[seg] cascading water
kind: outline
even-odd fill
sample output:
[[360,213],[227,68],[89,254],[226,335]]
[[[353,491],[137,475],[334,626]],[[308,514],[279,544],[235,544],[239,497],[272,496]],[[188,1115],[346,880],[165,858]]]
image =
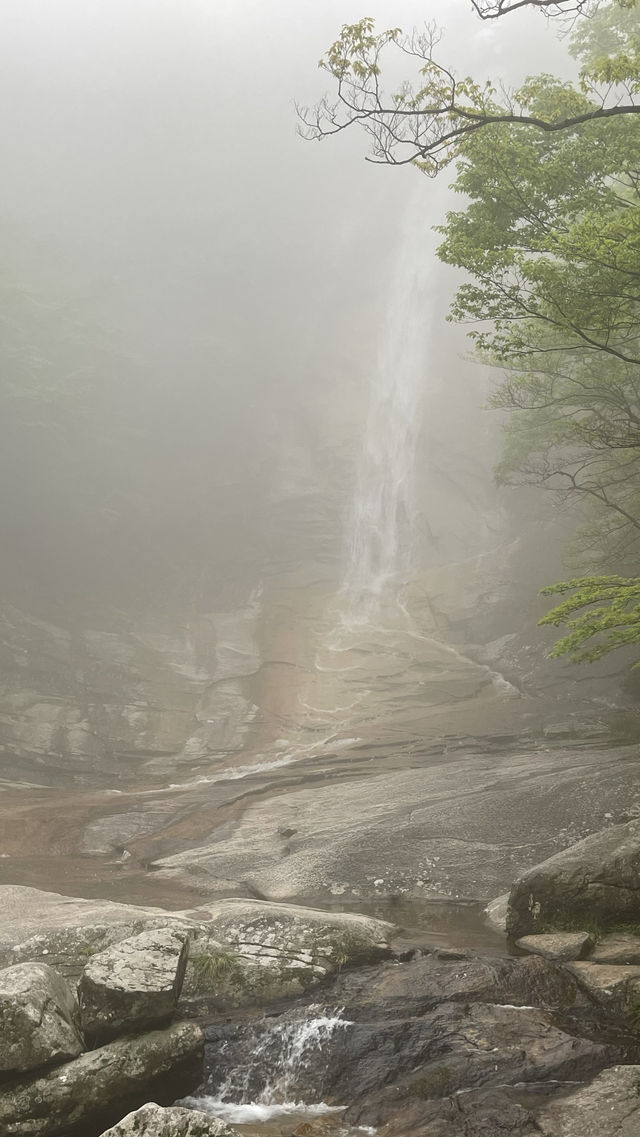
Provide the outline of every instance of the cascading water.
[[323,1051],[338,1031],[345,1031],[351,1024],[337,1011],[329,1012],[319,1007],[310,1006],[303,1017],[282,1018],[273,1023],[262,1020],[242,1033],[239,1039],[221,1042],[213,1058],[213,1070],[201,1095],[185,1100],[185,1104],[203,1110],[234,1124],[258,1123],[282,1116],[339,1113],[344,1106],[330,1106],[319,1100],[312,1100],[321,1094]]
[[412,210],[406,220],[394,269],[391,275],[385,318],[379,341],[376,366],[372,378],[369,408],[349,525],[348,558],[340,597],[341,617],[366,623],[375,612],[385,587],[410,569],[415,510],[414,491],[416,451],[420,428],[420,415],[425,387],[429,314],[427,273],[430,259],[426,246],[429,234],[423,211]]

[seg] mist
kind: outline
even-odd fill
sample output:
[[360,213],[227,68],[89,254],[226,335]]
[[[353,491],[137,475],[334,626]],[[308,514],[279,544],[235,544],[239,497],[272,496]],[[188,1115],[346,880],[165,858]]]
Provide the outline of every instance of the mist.
[[[228,1137],[492,1136],[616,1136],[637,1111],[638,853],[638,684],[628,599],[636,603],[637,302],[633,259],[638,147],[632,115],[579,114],[592,95],[567,47],[584,5],[565,23],[545,0],[482,21],[493,0],[287,0],[5,0],[0,7],[0,234],[2,238],[0,377],[0,1020],[0,1131],[31,1137],[161,1137],[169,1131]],[[319,139],[304,138],[304,111],[335,95],[335,77],[317,64],[342,29],[370,14],[380,28],[442,26],[436,57],[504,98],[534,75],[532,121],[490,121],[432,178],[411,164],[373,161],[359,123]],[[578,609],[612,599],[616,621],[578,633],[579,666],[548,618],[550,584],[556,601],[578,588]],[[392,91],[421,63],[399,52],[383,76]],[[488,328],[482,353],[468,335]]]

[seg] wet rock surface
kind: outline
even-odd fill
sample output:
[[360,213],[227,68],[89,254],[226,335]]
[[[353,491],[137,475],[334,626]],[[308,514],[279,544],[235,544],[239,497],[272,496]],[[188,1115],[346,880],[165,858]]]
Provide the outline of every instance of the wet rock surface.
[[0,971],[0,1073],[7,1075],[55,1064],[77,1057],[83,1049],[83,1042],[78,1026],[79,1010],[75,992],[65,980],[46,964],[24,963]]
[[82,1030],[89,1045],[100,1045],[123,1034],[138,1033],[165,1024],[173,1016],[182,987],[189,949],[189,938],[185,933],[167,928],[143,932],[94,955],[85,966],[78,987]]
[[[446,752],[421,754],[418,746],[401,761],[407,768],[389,770],[390,760],[362,770],[337,765],[335,775],[302,787],[273,779],[269,792],[243,804],[241,816],[190,849],[155,859],[155,877],[201,889],[208,896],[229,891],[230,882],[274,901],[326,903],[339,898],[344,902],[395,895],[419,899],[430,895],[472,898],[486,902],[506,891],[527,868],[593,830],[606,812],[619,813],[637,791],[637,748],[624,747],[611,751],[561,749],[496,753],[479,749],[470,744],[467,753]],[[514,936],[545,929],[526,924],[512,925]]]
[[189,1089],[197,1078],[203,1041],[202,1032],[196,1024],[180,1023],[167,1029],[113,1042],[79,1057],[35,1078],[10,1081],[3,1084],[0,1096],[0,1131],[16,1137],[53,1137],[100,1132],[105,1126],[117,1122],[128,1108],[137,1106],[145,1097],[156,1096],[163,1101],[170,1101]]
[[615,1063],[639,1060],[640,1042],[632,1033],[616,1030],[606,1014],[600,1012],[566,968],[539,958],[441,960],[435,955],[403,964],[388,964],[340,976],[322,990],[323,1002],[296,1006],[275,1018],[214,1024],[206,1030],[206,1079],[194,1102],[203,1094],[214,1113],[219,1097],[261,1102],[286,1093],[286,1099],[347,1105],[341,1124],[349,1126],[375,1126],[385,1135],[421,1134],[429,1137],[492,1136],[504,1132],[522,1135],[538,1132],[535,1117],[547,1097],[569,1086],[590,1080]]

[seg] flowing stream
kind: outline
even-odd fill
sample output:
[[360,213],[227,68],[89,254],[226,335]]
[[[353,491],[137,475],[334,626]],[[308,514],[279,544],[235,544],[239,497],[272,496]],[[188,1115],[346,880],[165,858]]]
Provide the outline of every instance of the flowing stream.
[[342,1114],[344,1105],[329,1105],[320,1099],[322,1083],[323,1050],[338,1032],[347,1030],[352,1024],[343,1018],[341,1012],[313,1006],[286,1021],[260,1020],[247,1030],[235,1045],[225,1040],[214,1050],[211,1073],[198,1096],[185,1099],[184,1104],[207,1112],[235,1126],[246,1127],[247,1132],[265,1132],[270,1125],[275,1133],[279,1124],[285,1122],[290,1133],[292,1124],[313,1118]]

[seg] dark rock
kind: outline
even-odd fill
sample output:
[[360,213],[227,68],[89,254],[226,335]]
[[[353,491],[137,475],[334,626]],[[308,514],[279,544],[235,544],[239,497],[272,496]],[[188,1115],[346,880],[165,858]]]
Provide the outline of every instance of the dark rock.
[[515,938],[532,933],[583,927],[590,928],[595,924],[604,927],[636,920],[640,906],[640,819],[623,825],[613,826],[589,837],[532,868],[515,882],[510,893],[507,920],[507,933]]
[[135,1108],[151,1095],[173,1100],[193,1086],[195,1064],[201,1053],[204,1036],[196,1024],[182,1023],[134,1038],[118,1040],[81,1056],[35,1079],[23,1079],[5,1084],[0,1099],[0,1132],[16,1137],[52,1137],[98,1130],[118,1121],[125,1109]]

